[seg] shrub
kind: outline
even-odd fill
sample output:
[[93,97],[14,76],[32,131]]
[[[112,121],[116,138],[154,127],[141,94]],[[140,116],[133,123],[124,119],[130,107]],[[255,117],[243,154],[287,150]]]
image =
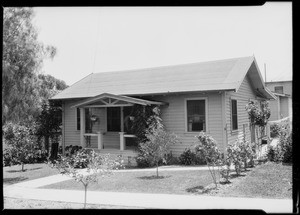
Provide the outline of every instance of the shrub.
[[274,123],[270,125],[270,135],[272,138],[277,137],[278,137],[281,129],[281,127],[278,123]]
[[201,152],[197,152],[197,153],[193,151],[189,148],[186,148],[183,152],[179,157],[179,160],[180,164],[185,165],[201,165],[206,164],[206,162],[204,156]]
[[186,148],[183,152],[179,157],[180,164],[185,165],[190,165],[194,164],[196,155],[197,154],[192,151],[191,150],[190,148]]
[[282,162],[285,163],[291,163],[292,161],[292,134],[291,134],[284,136],[280,136],[280,144],[282,152]]
[[205,134],[204,132],[200,132],[200,133],[197,137],[199,141],[200,142],[194,146],[196,153],[200,153],[204,157],[214,182],[217,188],[217,181],[216,177],[215,168],[217,166],[219,171],[219,167],[224,164],[223,163],[223,157],[217,146],[217,142],[210,136]]
[[24,172],[24,164],[31,163],[42,162],[46,160],[45,154],[38,142],[37,138],[34,134],[35,132],[35,128],[34,124],[25,126],[25,125],[16,124],[8,123],[3,126],[3,133],[4,143],[7,147],[4,152],[3,163],[5,165],[9,165],[22,164],[22,169]]

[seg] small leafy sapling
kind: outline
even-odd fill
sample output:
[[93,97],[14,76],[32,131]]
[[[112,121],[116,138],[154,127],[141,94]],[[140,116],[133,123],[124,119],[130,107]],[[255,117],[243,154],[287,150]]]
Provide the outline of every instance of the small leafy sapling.
[[61,174],[71,176],[76,182],[80,182],[84,187],[84,208],[86,208],[87,196],[87,189],[90,183],[98,182],[99,179],[106,176],[112,175],[113,171],[124,167],[123,164],[123,160],[121,160],[119,156],[117,160],[112,160],[109,154],[102,155],[95,152],[94,150],[90,151],[83,150],[78,152],[74,155],[70,157],[66,157],[62,156],[59,160],[56,160],[52,166],[58,169]]
[[205,159],[213,180],[217,189],[217,187],[218,181],[217,183],[216,171],[218,171],[220,175],[220,166],[223,162],[222,159],[222,155],[217,146],[217,144],[215,140],[210,136],[205,134],[204,132],[200,132],[200,133],[197,137],[199,141],[199,143],[194,146],[196,153],[200,153],[204,155]]

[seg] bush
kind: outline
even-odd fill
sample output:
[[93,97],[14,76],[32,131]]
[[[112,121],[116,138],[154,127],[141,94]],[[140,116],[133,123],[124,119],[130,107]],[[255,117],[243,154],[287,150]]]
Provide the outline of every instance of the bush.
[[179,157],[180,164],[185,165],[190,165],[194,164],[196,159],[195,160],[196,154],[192,151],[190,150],[192,149],[186,148],[184,151]]
[[279,141],[277,146],[275,147],[270,146],[268,150],[267,155],[268,160],[275,162],[291,163],[292,161],[292,135],[290,132],[288,124],[284,124],[280,127],[279,136]]
[[281,129],[281,127],[278,123],[274,123],[270,125],[270,135],[272,138],[277,137],[278,137]]
[[2,127],[3,131],[4,144],[8,147],[4,150],[3,157],[3,165],[12,165],[21,164],[23,171],[24,164],[31,163],[42,162],[46,161],[47,157],[44,150],[42,150],[37,138],[35,135],[35,126],[33,123],[31,126],[27,125],[23,125],[11,123],[7,123]]
[[186,148],[183,153],[179,156],[179,160],[180,164],[185,165],[202,165],[206,164],[206,162],[204,156],[201,152],[193,152],[190,148]]

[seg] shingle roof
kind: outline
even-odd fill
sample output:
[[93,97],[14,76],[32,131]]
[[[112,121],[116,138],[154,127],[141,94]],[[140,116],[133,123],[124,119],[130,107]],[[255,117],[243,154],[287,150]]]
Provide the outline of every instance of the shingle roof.
[[61,99],[93,97],[103,93],[109,93],[119,95],[136,95],[159,94],[177,92],[209,91],[214,90],[237,90],[244,78],[253,62],[255,61],[254,56],[246,57],[206,62],[169,66],[121,71],[95,73],[87,76],[53,97],[52,99]]

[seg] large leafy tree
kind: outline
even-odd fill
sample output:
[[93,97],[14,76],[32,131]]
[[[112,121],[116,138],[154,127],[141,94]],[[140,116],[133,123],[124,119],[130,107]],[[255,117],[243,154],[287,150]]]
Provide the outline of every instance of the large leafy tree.
[[56,49],[51,46],[46,46],[37,40],[38,34],[37,30],[32,23],[34,12],[32,8],[4,8],[3,27],[3,53],[2,90],[2,121],[3,125],[6,121],[19,122],[24,122],[32,120],[38,114],[37,110],[42,102],[39,94],[41,87],[39,87],[41,81],[37,75],[41,68],[44,58],[53,58],[56,53]]

